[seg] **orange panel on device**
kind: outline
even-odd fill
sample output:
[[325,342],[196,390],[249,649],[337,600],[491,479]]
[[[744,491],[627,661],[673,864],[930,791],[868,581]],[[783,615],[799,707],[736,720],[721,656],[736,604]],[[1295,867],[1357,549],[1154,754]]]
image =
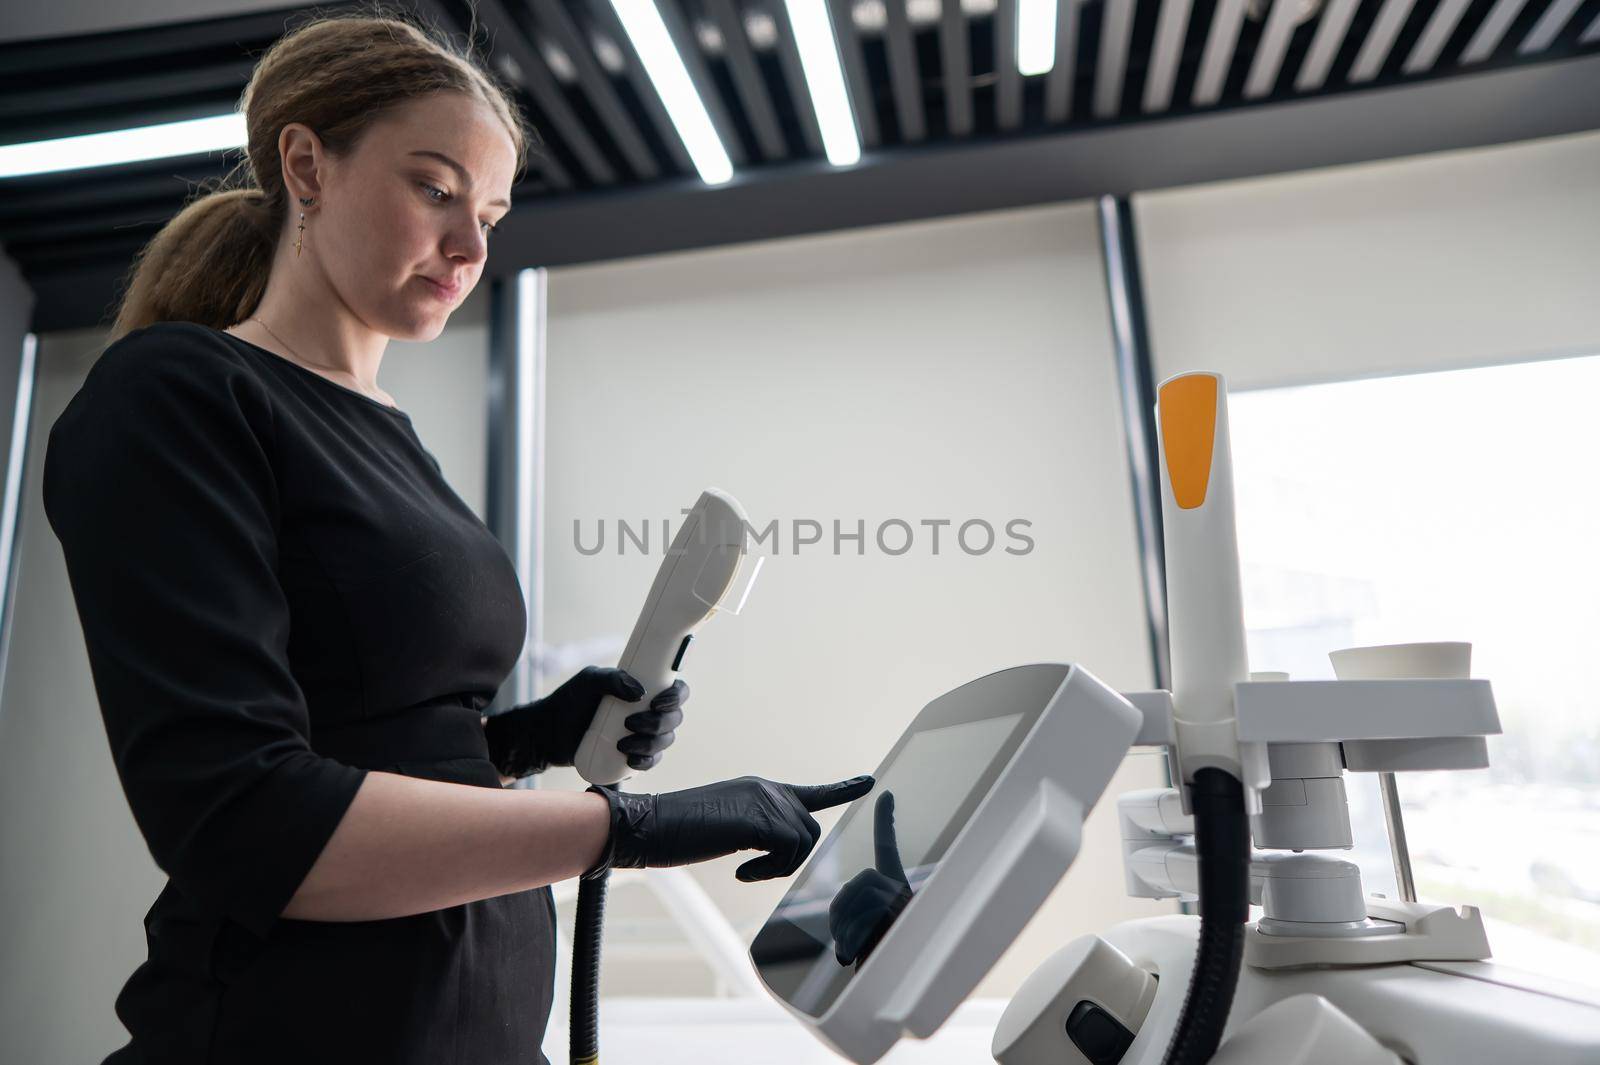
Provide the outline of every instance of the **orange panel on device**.
[[1195,509],[1204,503],[1208,487],[1215,439],[1217,400],[1217,378],[1206,374],[1192,374],[1173,379],[1161,388],[1159,394],[1159,411],[1163,446],[1174,497],[1180,509]]

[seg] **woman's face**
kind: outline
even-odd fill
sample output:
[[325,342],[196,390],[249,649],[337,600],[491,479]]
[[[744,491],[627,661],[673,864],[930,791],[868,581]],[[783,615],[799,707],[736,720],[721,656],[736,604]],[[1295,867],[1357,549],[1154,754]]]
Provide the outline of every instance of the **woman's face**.
[[507,213],[516,160],[510,133],[486,104],[459,93],[439,93],[412,101],[378,122],[347,157],[325,160],[331,163],[315,217],[307,211],[305,242],[317,240],[320,262],[347,306],[372,330],[401,340],[432,340],[442,331],[450,314],[476,286],[486,258],[489,229]]

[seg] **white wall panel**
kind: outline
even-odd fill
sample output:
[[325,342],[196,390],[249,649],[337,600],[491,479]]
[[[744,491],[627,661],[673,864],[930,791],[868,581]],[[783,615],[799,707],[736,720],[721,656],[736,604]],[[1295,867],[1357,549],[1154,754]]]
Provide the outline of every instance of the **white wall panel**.
[[[1080,204],[1003,212],[551,271],[548,304],[547,625],[553,642],[625,637],[661,556],[660,526],[711,484],[736,494],[758,528],[777,518],[784,535],[740,616],[712,618],[684,662],[692,694],[677,744],[659,768],[629,784],[637,790],[668,790],[748,773],[794,782],[827,782],[870,771],[918,709],[945,690],[995,669],[1038,660],[1081,660],[1114,685],[1151,683],[1129,487],[1094,213]],[[1125,898],[1110,806],[1092,818],[1080,864],[979,993],[1006,994],[1044,956],[1072,936],[1157,907]],[[605,994],[696,993],[706,989],[704,969],[670,957],[657,964],[629,953],[624,932],[608,933]],[[748,940],[783,890],[783,883],[739,884],[732,871],[747,855],[694,866],[694,873]],[[652,554],[577,551],[572,523],[581,522],[586,546],[619,518],[653,522]],[[967,555],[950,541],[956,524],[985,518],[1001,535],[993,552]],[[919,530],[911,551],[890,557],[872,541],[878,524],[897,517]],[[1163,780],[1157,759],[1143,755],[1128,765],[1114,787],[1150,786]],[[1031,521],[1032,552],[1006,555],[1004,524],[1015,517]],[[825,542],[796,551],[787,534],[795,518],[820,522]],[[865,523],[864,553],[833,554],[833,521],[848,532]],[[936,556],[920,521],[950,519]],[[620,895],[615,903],[618,925],[649,913]],[[551,785],[576,784],[575,776],[550,773]]]

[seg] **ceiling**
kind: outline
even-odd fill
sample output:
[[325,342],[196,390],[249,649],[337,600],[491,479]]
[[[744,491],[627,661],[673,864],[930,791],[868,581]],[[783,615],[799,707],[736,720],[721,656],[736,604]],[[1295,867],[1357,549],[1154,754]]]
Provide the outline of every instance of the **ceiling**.
[[[861,163],[841,170],[827,164],[782,0],[657,0],[736,167],[734,181],[712,188],[701,182],[606,0],[475,0],[476,24],[457,0],[425,0],[414,5],[423,19],[465,38],[470,26],[500,74],[515,85],[546,146],[512,196],[517,205],[492,240],[490,270],[552,265],[1107,192],[1117,192],[1600,128],[1600,0],[1063,0],[1058,9],[1056,67],[1047,75],[1025,78],[1016,71],[1014,0],[829,0],[863,150]],[[255,59],[282,31],[294,8],[0,44],[0,145],[218,113],[234,107]],[[219,177],[238,160],[233,152],[0,181],[0,243],[34,286],[36,330],[89,326],[105,320],[131,258],[202,179]]]

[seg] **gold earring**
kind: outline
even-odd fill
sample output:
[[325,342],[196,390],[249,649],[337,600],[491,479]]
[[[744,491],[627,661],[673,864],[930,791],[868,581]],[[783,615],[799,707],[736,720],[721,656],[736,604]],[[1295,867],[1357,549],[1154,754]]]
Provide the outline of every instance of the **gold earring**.
[[[295,246],[297,257],[301,255],[302,237],[305,226],[304,222],[305,214],[303,210],[299,214],[299,223],[296,244]],[[315,198],[308,197],[300,197],[299,200],[303,206],[310,206]]]

